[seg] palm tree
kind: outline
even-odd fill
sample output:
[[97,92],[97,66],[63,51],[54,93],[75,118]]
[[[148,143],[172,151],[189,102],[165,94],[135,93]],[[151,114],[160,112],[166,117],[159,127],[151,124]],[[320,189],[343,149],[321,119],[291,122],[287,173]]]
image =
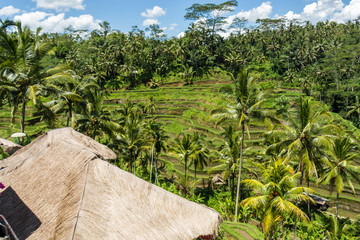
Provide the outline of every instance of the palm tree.
[[136,174],[136,160],[140,153],[146,142],[145,135],[145,127],[144,122],[140,114],[136,112],[132,112],[127,118],[125,123],[120,130],[115,142],[117,142],[121,152],[123,153],[128,163],[128,171]]
[[234,190],[236,174],[235,170],[236,171],[238,160],[240,153],[241,143],[241,139],[240,134],[237,134],[235,129],[232,125],[228,125],[230,126],[224,128],[223,137],[224,135],[224,145],[221,146],[219,151],[216,152],[218,156],[216,160],[217,164],[216,166],[211,168],[209,172],[220,170],[222,171],[223,179],[228,179],[228,183],[229,189],[231,193],[231,199],[234,200]]
[[246,179],[241,182],[253,189],[255,196],[250,197],[242,201],[241,205],[245,207],[250,207],[255,210],[259,211],[262,221],[261,220],[262,227],[268,239],[272,239],[273,235],[277,229],[278,225],[284,222],[288,217],[300,219],[305,222],[309,221],[307,215],[293,203],[301,201],[306,202],[314,201],[311,198],[305,195],[313,191],[311,189],[303,187],[296,187],[296,185],[301,173],[294,174],[293,169],[283,161],[283,159],[279,158],[271,164],[271,166],[267,168],[263,174],[264,184],[259,181],[252,179]]
[[239,168],[238,178],[237,185],[236,202],[235,211],[235,221],[237,221],[237,215],[238,205],[240,197],[240,187],[242,166],[244,146],[245,130],[250,138],[250,130],[249,132],[250,122],[251,118],[257,116],[261,115],[261,111],[260,106],[264,100],[265,91],[261,92],[258,88],[255,78],[250,78],[247,71],[241,71],[236,79],[234,77],[231,73],[229,74],[234,82],[234,89],[227,89],[227,93],[232,93],[236,100],[228,99],[230,103],[226,109],[218,109],[212,112],[213,118],[217,120],[217,124],[228,119],[233,119],[237,121],[241,130],[241,142],[239,155],[240,155],[238,164]]
[[18,107],[20,102],[22,106],[21,117],[21,132],[25,132],[25,120],[26,104],[30,98],[35,99],[38,86],[42,77],[40,66],[40,62],[50,51],[53,47],[49,43],[40,41],[39,33],[41,32],[39,27],[33,36],[32,32],[29,27],[22,27],[20,22],[15,23],[16,31],[15,39],[12,34],[8,34],[5,28],[0,30],[0,48],[1,54],[0,58],[2,63],[0,67],[1,74],[10,82],[15,86],[16,90],[13,94],[13,103],[11,115],[11,121],[14,122],[15,113]]
[[49,76],[44,79],[46,83],[45,88],[56,96],[56,99],[52,101],[47,104],[51,109],[54,113],[67,112],[67,117],[66,126],[69,126],[71,120],[71,125],[73,128],[75,124],[74,111],[76,106],[79,108],[80,105],[84,103],[87,94],[89,94],[90,89],[98,89],[99,87],[95,82],[94,78],[90,76],[86,76],[82,79],[79,78],[69,65],[60,65],[56,67],[48,70],[47,73]]
[[285,155],[288,162],[298,158],[297,172],[301,172],[301,175],[299,184],[302,185],[304,174],[309,185],[309,177],[313,175],[318,178],[318,170],[323,168],[322,158],[315,155],[321,152],[322,147],[329,147],[331,137],[334,137],[334,132],[339,132],[339,128],[335,125],[331,124],[332,116],[328,109],[320,103],[308,98],[304,99],[302,97],[298,99],[293,107],[285,117],[284,124],[274,128],[267,134],[278,141],[270,145],[266,150],[266,154],[281,154]]
[[193,137],[189,134],[182,134],[182,136],[178,137],[175,141],[172,147],[172,152],[173,152],[179,156],[184,165],[185,171],[185,182],[187,179],[187,174],[189,162],[193,158],[195,158],[195,154],[197,149],[196,146],[196,142],[195,142]]
[[354,158],[358,157],[358,153],[354,153],[355,147],[350,138],[346,137],[344,138],[336,138],[332,143],[330,148],[328,152],[329,156],[328,159],[328,163],[325,167],[323,176],[318,180],[318,183],[329,184],[330,186],[330,192],[334,186],[336,189],[336,218],[338,218],[338,204],[339,196],[342,192],[346,181],[355,195],[356,192],[351,180],[354,180],[360,183],[360,167],[353,163]]
[[155,96],[150,96],[148,100],[149,100],[146,105],[145,108],[145,112],[150,113],[152,116],[156,110],[157,106],[156,105],[156,101],[154,97]]
[[114,121],[112,116],[109,110],[104,107],[105,96],[103,92],[96,89],[91,89],[93,90],[88,91],[85,97],[88,101],[84,102],[85,106],[82,107],[82,112],[77,116],[77,120],[75,124],[75,129],[94,139],[98,141],[103,140],[103,141],[108,138],[112,139],[116,139],[117,135],[116,133],[120,131],[121,127],[118,123]]
[[155,167],[155,183],[158,184],[158,178],[157,161],[157,157],[161,152],[162,151],[166,151],[167,149],[166,142],[164,141],[168,138],[165,134],[165,132],[162,128],[162,125],[154,120],[153,118],[146,123],[146,129],[149,134],[150,134],[151,149],[152,155],[151,153],[150,174],[150,182],[152,182],[152,170],[153,164]]
[[204,139],[204,135],[197,132],[195,132],[192,137],[192,140],[196,143],[194,147],[195,148],[194,157],[195,158],[191,158],[189,165],[194,165],[195,175],[195,183],[196,181],[196,177],[197,171],[198,169],[202,170],[206,165],[207,167],[207,162],[209,151],[206,146],[203,145]]

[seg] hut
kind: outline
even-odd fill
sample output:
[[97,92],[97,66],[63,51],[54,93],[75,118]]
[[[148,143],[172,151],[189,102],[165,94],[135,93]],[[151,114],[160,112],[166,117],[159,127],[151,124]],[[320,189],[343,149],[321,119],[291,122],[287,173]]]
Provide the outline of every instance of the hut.
[[215,185],[224,185],[225,183],[221,175],[219,174],[215,175],[212,179],[212,184]]
[[143,180],[110,164],[105,160],[117,158],[113,151],[90,138],[79,133],[70,128],[51,130],[0,163],[0,179],[7,187],[0,196],[0,214],[4,215],[19,239],[149,239],[192,239],[202,236],[216,235],[218,227],[221,222],[221,217],[216,211],[205,206],[187,200]]
[[4,150],[6,152],[10,155],[11,155],[21,148],[22,148],[22,146],[18,144],[12,142],[8,140],[1,138],[0,139],[0,148],[1,146]]

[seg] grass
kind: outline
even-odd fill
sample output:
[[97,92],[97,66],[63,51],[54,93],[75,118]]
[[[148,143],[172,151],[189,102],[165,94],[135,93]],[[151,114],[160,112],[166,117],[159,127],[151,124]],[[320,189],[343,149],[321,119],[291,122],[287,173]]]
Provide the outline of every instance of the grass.
[[264,239],[264,237],[263,233],[258,230],[257,227],[251,224],[243,223],[237,223],[226,221],[224,221],[221,226],[222,229],[227,233],[233,237],[238,240],[246,240],[250,239],[259,240]]

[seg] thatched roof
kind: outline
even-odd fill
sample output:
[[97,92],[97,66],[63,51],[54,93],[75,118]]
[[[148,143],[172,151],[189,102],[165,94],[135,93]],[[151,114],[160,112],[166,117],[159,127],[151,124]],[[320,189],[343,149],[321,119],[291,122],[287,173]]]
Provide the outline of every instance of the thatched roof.
[[4,150],[6,152],[10,155],[17,151],[18,149],[22,148],[22,146],[18,144],[12,142],[8,140],[1,138],[0,139],[0,145]]
[[221,175],[219,174],[215,175],[212,179],[212,183],[216,185],[224,185],[225,183]]
[[187,200],[166,191],[110,164],[103,160],[116,158],[114,153],[110,149],[83,135],[69,128],[51,130],[0,163],[0,179],[7,187],[0,197],[0,211],[7,219],[20,239],[150,239],[192,239],[202,235],[209,235],[215,233],[221,221],[219,214],[215,211],[202,205]]

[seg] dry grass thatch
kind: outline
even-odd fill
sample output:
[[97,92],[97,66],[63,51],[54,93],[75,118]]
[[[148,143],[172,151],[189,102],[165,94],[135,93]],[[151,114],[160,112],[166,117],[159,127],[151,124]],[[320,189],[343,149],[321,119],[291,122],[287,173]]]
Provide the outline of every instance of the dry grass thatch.
[[208,235],[216,233],[218,227],[221,222],[221,218],[217,212],[205,206],[194,203],[166,191],[112,165],[103,160],[116,158],[115,154],[108,148],[85,136],[69,128],[65,128],[50,131],[2,162],[0,164],[0,179],[7,187],[0,197],[0,211],[7,219],[20,239],[159,239],[192,239],[202,235]]
[[212,183],[215,185],[224,185],[225,183],[221,175],[219,174],[218,174],[212,178]]
[[18,144],[12,142],[8,140],[1,138],[0,139],[0,145],[4,150],[6,152],[10,155],[14,153],[21,148],[22,148],[22,146]]

